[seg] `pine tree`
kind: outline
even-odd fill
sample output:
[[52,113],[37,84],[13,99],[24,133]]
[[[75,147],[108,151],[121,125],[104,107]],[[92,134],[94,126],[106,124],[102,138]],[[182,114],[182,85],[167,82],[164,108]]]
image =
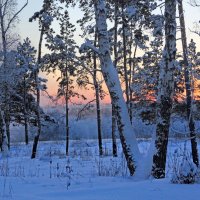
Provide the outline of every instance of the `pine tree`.
[[42,61],[42,46],[45,33],[46,34],[51,31],[50,26],[51,25],[54,18],[55,16],[56,18],[58,8],[57,7],[56,1],[50,0],[44,0],[43,3],[42,9],[38,12],[33,13],[35,14],[28,20],[31,22],[38,19],[39,21],[39,26],[40,36],[39,40],[38,49],[37,61],[35,70],[34,74],[35,80],[36,102],[37,102],[36,108],[37,106],[37,129],[38,127],[37,133],[34,139],[33,145],[31,158],[34,159],[36,156],[37,147],[39,139],[41,132],[41,124],[40,95],[40,91],[41,89],[40,84],[39,71],[42,66],[41,67]]
[[[97,81],[99,80],[98,75],[99,75],[98,71],[100,71],[98,61],[98,57],[95,51],[91,52],[90,52],[84,57],[87,59],[92,63],[92,66],[89,62],[83,71],[84,71],[88,74],[87,75],[83,74],[82,75],[80,74],[79,81],[79,85],[84,82],[80,80],[84,75],[85,80],[88,80],[84,83],[90,84],[93,87],[95,94],[96,111],[97,121],[98,143],[99,145],[99,155],[101,156],[103,155],[102,136],[102,129],[101,110],[100,101],[103,97],[102,84],[101,86],[102,81]],[[94,38],[92,39],[94,40],[87,40],[94,44],[93,45],[96,49],[98,45],[98,37],[97,33],[96,26],[92,25],[93,22],[95,18],[94,11],[94,7],[93,3],[89,1],[89,2],[84,1],[80,3],[80,6],[84,13],[84,18],[78,21],[83,31],[83,36],[87,35],[85,34],[90,34],[90,37]],[[89,80],[91,76],[92,80],[91,83]]]
[[60,26],[60,34],[55,35],[51,34],[47,34],[47,41],[46,46],[52,53],[45,55],[43,59],[45,63],[47,63],[45,67],[45,71],[52,71],[59,70],[61,74],[57,80],[59,81],[58,97],[64,97],[66,109],[66,113],[65,114],[66,118],[65,123],[66,121],[66,155],[69,156],[69,140],[70,136],[69,113],[69,108],[70,100],[75,96],[79,97],[79,94],[75,91],[74,86],[74,82],[77,69],[77,61],[76,50],[77,46],[73,38],[75,30],[76,30],[74,25],[70,23],[69,13],[65,9],[64,13],[60,13],[58,17]]
[[27,105],[31,102],[28,102],[28,96],[33,88],[32,87],[33,80],[33,76],[35,64],[36,61],[35,60],[36,50],[31,45],[31,40],[30,42],[29,38],[26,38],[23,43],[19,43],[19,44],[17,48],[17,54],[18,70],[22,71],[21,72],[21,75],[20,73],[21,80],[18,87],[20,93],[22,93],[23,105],[22,103],[23,113],[24,122],[25,132],[25,143],[28,144],[29,142],[28,130],[29,116],[28,111],[30,106]]

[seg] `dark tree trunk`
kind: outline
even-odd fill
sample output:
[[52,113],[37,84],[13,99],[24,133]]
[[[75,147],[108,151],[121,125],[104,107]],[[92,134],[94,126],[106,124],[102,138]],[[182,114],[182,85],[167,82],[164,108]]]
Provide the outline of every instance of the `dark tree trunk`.
[[27,114],[25,117],[25,142],[27,146],[29,143],[29,137],[28,134],[29,136],[28,131],[28,123]]
[[99,155],[102,156],[103,154],[102,138],[102,133],[101,122],[101,118],[100,103],[99,91],[98,82],[95,86],[96,102],[97,119],[98,135],[99,152]]
[[31,159],[34,159],[36,156],[37,148],[39,139],[39,135],[37,134],[34,138],[33,146],[32,150],[32,154]]
[[69,130],[69,113],[68,100],[66,102],[66,155],[69,156],[69,137],[70,139]]
[[116,114],[114,105],[112,103],[112,145],[113,157],[117,157],[117,144],[116,140],[117,126],[117,118],[116,120],[117,115]]
[[[32,154],[31,158],[34,159],[36,157],[37,147],[39,140],[39,139],[41,132],[41,125],[40,110],[40,90],[38,86],[38,83],[37,86],[37,90],[36,88],[37,96],[37,114],[36,112],[37,116],[37,125],[38,131],[37,129],[37,134],[34,138],[34,141],[32,150]],[[38,78],[36,78],[37,83],[38,82]],[[38,76],[38,75],[39,74],[35,75]]]
[[123,62],[124,74],[125,86],[125,90],[127,105],[129,113],[130,115],[130,104],[129,87],[128,75],[127,64],[127,35],[126,37],[127,31],[127,22],[125,16],[124,9],[125,9],[123,4],[125,3],[122,3],[122,28],[123,44]]
[[[117,68],[118,53],[117,46],[118,38],[117,40],[118,34],[118,13],[119,15],[118,1],[116,1],[115,4],[115,11],[114,32],[114,62],[113,62],[115,67]],[[117,144],[116,140],[117,126],[117,114],[115,110],[115,107],[112,102],[112,145],[113,157],[117,157]]]
[[6,133],[8,142],[8,149],[10,149],[10,120],[9,109],[6,109],[5,112],[6,112],[5,115],[5,123],[6,127],[5,125],[6,129]]
[[193,118],[192,109],[192,88],[189,65],[188,58],[187,40],[185,22],[184,16],[183,5],[182,0],[179,0],[178,6],[179,12],[179,16],[181,31],[182,46],[183,50],[184,68],[185,83],[186,91],[186,95],[187,113],[187,117],[189,125],[189,129],[191,140],[191,145],[193,162],[198,166],[199,164],[198,150],[197,145],[195,129],[195,123]]
[[[102,137],[102,128],[101,119],[100,102],[100,98],[99,83],[97,81],[97,57],[95,52],[93,57],[94,63],[94,84],[96,100],[96,110],[97,120],[98,136],[99,151],[99,155],[102,156],[103,154]],[[94,45],[96,48],[97,44],[97,34],[95,30],[95,38]]]
[[[132,54],[131,48],[130,46],[130,53],[129,57],[130,61],[129,60],[130,70],[130,75],[129,82],[130,98],[130,108],[129,112],[131,124],[133,124],[133,91],[132,89],[133,79],[135,67],[135,65],[131,58],[131,52]],[[133,60],[135,61],[137,49],[138,49],[137,43],[134,50]]]
[[[36,157],[37,147],[39,139],[41,132],[41,124],[40,107],[40,92],[38,76],[39,72],[39,69],[37,69],[35,73],[35,77],[36,91],[37,107],[37,114],[36,112],[37,118],[37,128],[38,126],[37,134],[34,139],[33,147],[32,150],[32,154],[31,158],[34,159]],[[38,51],[38,59],[37,63],[39,67],[40,64],[41,62],[41,56],[42,44],[44,32],[44,28],[43,26],[40,34],[40,37]]]
[[27,104],[26,100],[27,98],[26,83],[25,76],[24,78],[24,91],[22,92],[24,92],[23,96],[24,110],[24,120],[25,134],[25,142],[27,146],[29,142],[28,131],[28,124],[27,109]]
[[68,95],[69,89],[69,80],[67,68],[66,70],[65,77],[67,81],[66,80],[67,84],[65,93],[66,113],[66,155],[69,156],[69,139],[70,141],[69,137],[70,139],[69,126],[69,93]]
[[3,146],[4,134],[4,130],[3,117],[0,109],[0,151],[3,151]]
[[5,131],[5,127],[4,129],[5,125],[4,118],[2,112],[0,107],[0,151],[2,151],[2,152],[7,150],[8,146],[7,142],[8,144],[7,137]]
[[160,70],[159,85],[158,89],[157,106],[157,119],[156,134],[156,138],[155,143],[156,151],[153,157],[153,161],[152,174],[155,178],[164,178],[165,176],[166,159],[167,151],[168,139],[170,122],[170,118],[173,100],[174,84],[175,57],[176,55],[176,1],[165,0],[165,41],[165,47],[163,53],[163,59],[161,63]]

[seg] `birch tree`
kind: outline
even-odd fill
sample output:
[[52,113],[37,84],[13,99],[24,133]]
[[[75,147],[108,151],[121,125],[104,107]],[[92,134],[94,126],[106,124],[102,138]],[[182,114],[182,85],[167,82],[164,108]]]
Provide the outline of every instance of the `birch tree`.
[[18,10],[16,9],[17,5],[16,0],[1,0],[0,3],[0,28],[2,47],[2,53],[3,57],[2,62],[3,63],[1,67],[4,69],[4,78],[3,82],[4,88],[3,94],[4,94],[5,105],[3,109],[2,107],[0,110],[3,111],[3,115],[1,115],[5,117],[5,128],[8,140],[8,147],[10,147],[10,127],[9,100],[10,96],[9,92],[8,83],[9,81],[6,76],[7,72],[8,58],[9,47],[13,42],[9,41],[9,36],[12,32],[12,30],[15,25],[17,20],[18,20],[18,16],[23,9],[28,5],[28,0],[24,2],[26,3]]
[[107,18],[106,14],[105,1],[103,0],[94,0],[95,8],[95,16],[97,31],[99,46],[99,48],[94,47],[91,43],[85,43],[81,48],[82,51],[91,48],[98,54],[100,61],[102,73],[110,94],[112,102],[115,108],[117,116],[118,122],[118,128],[123,149],[127,162],[128,167],[131,175],[135,174],[134,173],[136,168],[136,164],[138,160],[138,156],[140,155],[135,135],[134,135],[130,120],[126,103],[123,97],[123,94],[119,80],[118,74],[115,68],[111,59],[110,48],[109,38],[108,33],[106,20]]
[[[119,18],[119,9],[118,5],[119,5],[118,1],[114,1],[114,39],[113,43],[114,49],[113,47],[114,55],[114,61],[113,63],[116,68],[117,68],[118,60],[118,44],[117,46],[118,40],[118,34]],[[111,103],[112,105],[112,146],[113,156],[116,157],[117,157],[117,144],[116,140],[117,134],[117,117],[114,105],[115,104]]]
[[18,88],[19,92],[18,96],[22,96],[23,101],[22,99],[23,116],[24,120],[25,136],[25,143],[28,144],[29,142],[29,132],[28,128],[29,120],[29,110],[30,110],[28,105],[31,103],[29,98],[31,90],[33,89],[32,85],[34,81],[33,80],[33,75],[32,77],[35,65],[35,58],[36,50],[31,45],[31,40],[30,42],[29,38],[26,38],[23,43],[19,43],[18,47],[17,48],[17,62],[18,64],[17,69],[22,72],[21,73],[20,75],[21,79],[17,88]]
[[[94,98],[89,102],[95,102],[96,106],[96,115],[97,129],[98,141],[99,151],[99,155],[102,156],[103,155],[103,151],[102,132],[102,126],[101,111],[101,107],[100,102],[104,97],[105,92],[103,91],[102,86],[103,80],[100,72],[99,65],[96,53],[89,51],[84,55],[82,55],[80,59],[83,61],[80,64],[77,81],[78,85],[80,88],[91,89],[94,91]],[[98,42],[94,42],[95,47],[97,43]]]
[[[102,133],[102,129],[101,108],[100,101],[103,97],[102,85],[102,81],[99,81],[99,77],[98,79],[100,68],[99,70],[99,65],[97,53],[93,51],[94,52],[87,52],[87,55],[83,56],[91,63],[87,63],[87,66],[83,66],[81,68],[83,67],[83,74],[80,74],[79,80],[78,81],[79,83],[83,83],[83,82],[80,77],[84,77],[85,81],[84,80],[85,84],[91,85],[94,90],[95,94],[96,113],[97,123],[98,142],[99,150],[99,155],[102,156],[103,154]],[[78,21],[83,31],[83,37],[89,33],[91,38],[92,36],[92,40],[90,40],[93,44],[95,48],[98,46],[98,39],[96,26],[93,24],[95,19],[94,12],[94,7],[90,1],[89,2],[83,1],[80,5],[81,9],[84,11],[84,15],[83,19],[79,20]],[[91,77],[92,81],[89,81]]]
[[183,7],[183,1],[181,0],[178,1],[179,18],[180,22],[181,35],[183,54],[184,74],[185,80],[186,96],[187,114],[187,118],[189,126],[189,129],[191,141],[191,145],[193,161],[198,167],[199,163],[198,152],[197,145],[195,129],[195,124],[193,116],[192,105],[193,101],[192,96],[191,74],[191,72],[188,59],[188,51],[187,40],[185,23]]
[[65,114],[66,136],[66,154],[68,157],[69,153],[70,130],[69,117],[69,106],[71,101],[73,97],[79,97],[79,94],[75,90],[75,77],[77,73],[77,63],[76,65],[77,60],[76,51],[77,47],[74,38],[74,33],[76,29],[74,25],[70,23],[69,14],[67,10],[64,10],[64,13],[60,13],[58,17],[60,24],[60,33],[55,35],[53,34],[47,34],[47,41],[46,46],[51,52],[50,54],[46,54],[43,58],[45,65],[44,70],[50,72],[55,72],[57,69],[61,74],[57,80],[59,84],[58,92],[57,94],[58,98],[64,97],[65,107]]
[[164,178],[165,176],[166,159],[167,151],[168,140],[170,121],[171,110],[172,110],[174,87],[174,72],[176,67],[176,63],[175,59],[176,55],[176,8],[177,2],[175,1],[165,0],[165,46],[163,52],[163,57],[160,66],[159,84],[158,88],[157,107],[157,117],[156,132],[156,136],[155,145],[156,149],[155,153],[153,157],[153,162],[152,173],[155,178]]

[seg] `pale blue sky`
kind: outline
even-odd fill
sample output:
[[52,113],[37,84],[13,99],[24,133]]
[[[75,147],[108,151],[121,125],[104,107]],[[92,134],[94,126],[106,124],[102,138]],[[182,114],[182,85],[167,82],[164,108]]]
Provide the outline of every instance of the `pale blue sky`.
[[[34,12],[39,10],[40,8],[41,10],[42,2],[41,0],[29,0],[29,3],[27,7],[20,13],[19,18],[20,16],[20,21],[18,27],[19,30],[18,30],[21,37],[23,39],[27,37],[29,37],[33,42],[34,46],[37,45],[38,37],[38,27],[37,22],[30,23],[29,20],[29,19],[33,14]],[[19,7],[24,4],[25,0],[18,0]]]
[[[20,22],[18,26],[18,30],[20,35],[21,35],[22,40],[28,36],[32,40],[33,44],[37,47],[38,39],[39,36],[38,31],[38,26],[37,22],[29,23],[28,21],[29,17],[31,17],[34,12],[40,10],[42,5],[42,0],[29,0],[29,4],[23,11],[20,15]],[[200,6],[199,8],[195,8],[189,5],[188,2],[190,0],[184,0],[185,17],[186,19],[187,32],[188,40],[189,40],[194,37],[195,37],[195,40],[199,45],[196,46],[200,46],[200,38],[194,36],[194,34],[189,31],[189,28],[192,29],[194,25],[192,24],[196,21],[200,21]],[[81,17],[81,13],[79,9],[77,8],[75,9],[70,9],[70,14],[71,22],[75,24],[77,20]],[[80,44],[82,42],[78,36],[78,35],[80,31],[78,30],[76,34],[76,40],[77,38]],[[26,0],[18,0],[19,4],[19,6],[23,4]]]
[[[39,38],[38,26],[38,22],[36,21],[35,21],[31,23],[30,24],[29,19],[34,13],[34,12],[38,11],[42,8],[42,4],[43,0],[29,0],[29,4],[28,5],[19,15],[20,21],[18,25],[18,30],[21,37],[23,39],[27,37],[29,37],[31,40],[34,46],[37,47]],[[76,21],[81,18],[81,13],[79,9],[78,8],[72,9],[73,8],[69,9],[69,10],[71,21],[74,25],[76,25]],[[79,36],[80,33],[79,26],[77,26],[78,31],[75,33],[76,39],[78,40],[78,44],[79,43],[83,42]],[[19,7],[23,5],[25,1],[26,0],[18,0]],[[55,24],[55,29],[57,25],[58,24]]]

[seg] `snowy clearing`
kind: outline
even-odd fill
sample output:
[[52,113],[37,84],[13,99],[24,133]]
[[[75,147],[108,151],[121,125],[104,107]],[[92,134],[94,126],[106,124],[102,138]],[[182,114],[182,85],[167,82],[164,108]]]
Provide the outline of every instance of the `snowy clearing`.
[[[100,158],[98,156],[98,147],[96,141],[92,140],[86,141],[72,141],[70,147],[71,156],[68,158],[65,157],[65,142],[40,142],[37,160],[30,160],[31,150],[31,145],[17,144],[12,146],[9,157],[7,158],[0,158],[0,199],[4,199],[25,200],[29,199],[44,200],[48,199],[71,200],[120,200],[124,199],[149,200],[158,199],[167,200],[171,199],[182,200],[182,199],[193,200],[200,195],[200,184],[186,185],[170,184],[170,179],[173,163],[173,153],[175,149],[183,149],[184,142],[178,142],[174,140],[169,142],[169,149],[167,165],[167,179],[157,180],[151,178],[145,181],[137,181],[133,178],[129,177],[124,157],[122,155],[120,146],[118,140],[118,149],[119,155],[116,159],[112,157],[111,146],[111,140],[104,140],[104,151],[107,156]],[[149,141],[139,141],[139,148],[145,153],[148,149]]]

